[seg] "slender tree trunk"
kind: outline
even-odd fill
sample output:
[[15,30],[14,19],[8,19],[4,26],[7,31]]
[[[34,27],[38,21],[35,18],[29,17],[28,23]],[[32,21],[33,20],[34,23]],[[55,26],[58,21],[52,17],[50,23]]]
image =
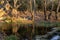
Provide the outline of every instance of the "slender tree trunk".
[[[32,37],[35,33],[35,27],[34,23],[35,25],[34,20],[34,16],[36,15],[34,15],[36,12],[36,0],[30,0],[30,7],[31,9],[30,10],[32,14],[31,13],[32,17],[33,24],[32,33],[30,39],[31,40],[32,40]],[[33,10],[32,7],[32,1],[33,3]]]
[[35,22],[35,18],[34,20],[35,16],[36,10],[36,0],[33,0],[34,4],[33,9],[33,14],[32,12],[33,16],[33,33],[35,33],[35,24],[34,26]]
[[32,16],[31,17],[33,20],[33,14],[32,11],[33,13],[32,6],[32,2],[34,1],[30,0],[30,10],[29,10]]
[[60,0],[58,0],[58,4],[57,9],[55,14],[56,20],[58,20],[58,16],[57,15],[59,10],[60,4]]
[[30,12],[32,12],[32,0],[30,0]]
[[51,11],[50,9],[50,14],[48,15],[48,19],[50,19],[53,9],[53,5],[54,7],[53,2],[52,0],[51,4],[52,2]]
[[18,0],[14,0],[14,8],[17,8],[17,5],[16,4]]
[[44,20],[47,20],[46,11],[46,0],[44,0],[44,18],[45,16]]
[[32,31],[34,37],[35,35],[35,31],[36,33],[35,27],[36,29],[35,24],[35,20],[36,8],[36,0],[33,0],[33,30]]
[[[32,11],[33,13],[32,6],[32,0],[30,0],[29,5],[30,3],[29,7],[30,5],[30,10],[29,10],[32,16],[31,18],[33,19],[33,15]],[[32,40],[32,32],[31,34],[28,38],[28,40]]]

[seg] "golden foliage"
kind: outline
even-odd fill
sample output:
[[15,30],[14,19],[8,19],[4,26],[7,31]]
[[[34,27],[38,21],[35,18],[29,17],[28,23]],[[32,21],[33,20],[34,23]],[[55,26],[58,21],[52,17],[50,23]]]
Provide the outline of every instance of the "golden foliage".
[[[21,18],[21,17],[17,18],[13,17],[12,20],[13,23],[12,24],[13,27],[12,27],[12,31],[13,33],[16,33],[20,27],[21,24],[24,25],[25,24],[26,25],[34,23],[32,21],[25,18]],[[17,22],[20,22],[20,23]],[[20,23],[22,23],[20,24]],[[18,26],[17,26],[18,25]]]
[[19,12],[15,9],[12,10],[12,15],[17,15],[18,13]]
[[2,0],[0,3],[1,4],[3,4],[5,2]]
[[32,20],[28,20],[27,18],[21,18],[21,17],[16,20],[19,21],[23,24],[32,24],[33,23]]
[[2,7],[0,10],[0,17],[5,14],[6,14],[5,10],[4,12]]
[[8,2],[5,6],[6,10],[9,10],[11,6],[10,5]]

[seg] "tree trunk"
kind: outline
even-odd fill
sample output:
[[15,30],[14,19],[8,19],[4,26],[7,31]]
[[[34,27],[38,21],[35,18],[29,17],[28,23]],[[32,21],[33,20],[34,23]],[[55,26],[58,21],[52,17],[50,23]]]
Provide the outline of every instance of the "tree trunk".
[[30,12],[32,12],[32,0],[30,0]]
[[44,0],[44,18],[45,16],[44,20],[47,20],[46,11],[46,0]]
[[[29,6],[30,6],[30,10],[29,10],[32,16],[31,18],[32,18],[33,21],[33,13],[32,12],[34,11],[32,10],[32,0],[30,0],[29,4],[30,3]],[[32,34],[28,37],[28,40],[32,40]],[[32,32],[31,32],[32,33]]]
[[[33,23],[32,33],[30,37],[30,40],[32,40],[32,38],[35,33],[35,27],[34,23],[35,25],[34,20],[34,16],[36,15],[34,15],[36,12],[36,1],[34,0],[30,0],[30,7],[31,9],[30,10],[32,14],[31,15],[32,15],[32,19]],[[33,3],[33,10],[32,7],[32,1]],[[32,13],[32,12],[33,12],[34,13]]]
[[35,21],[34,17],[35,19],[36,9],[36,0],[33,0],[34,4],[33,11],[33,33],[35,33],[35,28],[34,24],[36,23],[34,23]]
[[16,6],[18,5],[16,5],[18,0],[14,0],[14,8],[18,7]]
[[51,4],[52,2],[51,11],[50,9],[50,14],[48,15],[48,19],[50,19],[53,9],[53,5],[54,7],[53,2],[52,0]]
[[57,15],[59,10],[60,4],[60,0],[58,0],[58,4],[57,9],[55,14],[56,20],[58,20],[58,16]]
[[32,6],[32,2],[34,1],[30,0],[30,6],[29,4],[30,8],[29,10],[32,16],[31,17],[33,20],[33,15],[32,11],[33,13]]

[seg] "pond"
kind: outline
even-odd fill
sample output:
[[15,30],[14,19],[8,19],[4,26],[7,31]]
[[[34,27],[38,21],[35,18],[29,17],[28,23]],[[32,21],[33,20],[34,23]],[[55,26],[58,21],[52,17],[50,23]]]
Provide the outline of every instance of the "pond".
[[35,36],[37,37],[33,40],[60,40],[60,36],[59,35],[55,35],[49,39],[43,38],[40,36]]
[[60,40],[60,31],[58,30],[54,30],[42,36],[41,35],[37,35],[35,36],[35,40]]
[[52,37],[51,40],[60,40],[60,36],[58,35],[56,35]]

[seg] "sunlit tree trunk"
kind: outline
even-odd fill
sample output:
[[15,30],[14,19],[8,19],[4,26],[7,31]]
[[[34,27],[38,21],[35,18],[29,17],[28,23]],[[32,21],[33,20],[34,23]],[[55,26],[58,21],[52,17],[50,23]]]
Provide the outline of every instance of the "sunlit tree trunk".
[[46,11],[46,0],[44,0],[44,18],[45,16],[44,20],[47,20]]
[[36,0],[33,0],[34,4],[32,5],[34,5],[33,10],[33,34],[35,34],[35,27],[34,23],[35,25],[35,20],[36,8]]
[[32,12],[32,0],[30,0],[30,12]]
[[57,15],[59,10],[60,4],[60,0],[58,0],[58,4],[57,9],[55,14],[56,20],[58,20],[58,16]]
[[36,32],[35,27],[36,29],[35,24],[35,20],[36,8],[36,0],[33,0],[33,14],[32,12],[33,16],[33,29],[32,32],[34,37],[35,35],[35,30]]
[[30,10],[29,10],[32,16],[31,17],[33,20],[33,0],[30,0]]
[[[34,23],[35,25],[34,20],[34,15],[36,12],[36,0],[30,0],[30,11],[32,16],[33,26],[32,33],[30,39],[31,40],[32,40],[33,33],[34,35],[35,33],[35,27]],[[32,3],[33,1],[33,5]]]
[[50,19],[53,9],[54,3],[53,5],[53,0],[51,2],[52,6],[51,7],[50,14],[48,15],[48,19]]
[[[27,1],[29,2],[29,7],[28,8],[30,9],[28,9],[33,17],[32,12],[32,0]],[[28,37],[28,40],[32,40],[32,34],[30,35],[31,34],[27,34],[31,36]],[[32,18],[32,17],[31,16],[31,18]],[[27,28],[28,28],[28,27],[27,26]],[[27,29],[27,31],[28,31],[28,30]],[[31,31],[31,33],[32,33],[32,32]]]

